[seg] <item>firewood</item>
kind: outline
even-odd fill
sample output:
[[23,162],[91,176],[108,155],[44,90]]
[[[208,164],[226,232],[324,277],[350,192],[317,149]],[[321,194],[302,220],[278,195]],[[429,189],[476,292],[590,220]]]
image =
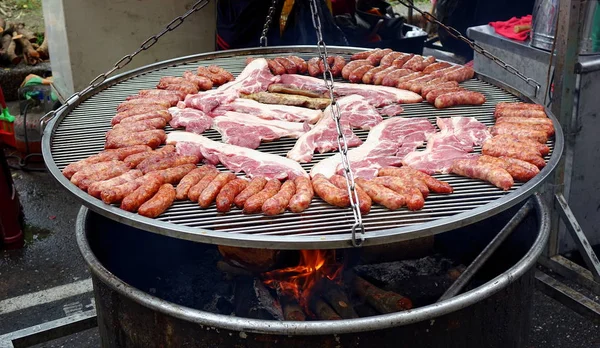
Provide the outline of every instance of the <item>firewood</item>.
[[33,33],[26,29],[24,23],[18,23],[15,28],[17,33],[21,35],[27,40],[32,43],[37,42],[37,36]]
[[225,246],[219,246],[217,248],[226,261],[236,266],[257,272],[263,272],[271,269],[275,265],[279,253],[277,250],[249,248],[244,248]]
[[0,59],[4,62],[11,63],[16,65],[21,61],[21,57],[16,54],[16,44],[13,40],[11,34],[5,34],[2,38],[1,42],[2,48],[0,52]]
[[339,320],[343,319],[334,311],[334,309],[321,298],[315,295],[310,301],[311,309],[318,319],[323,320]]
[[48,59],[49,59],[49,54],[48,41],[47,36],[44,36],[44,39],[42,43],[36,50],[40,56],[40,58],[45,60]]
[[30,65],[35,65],[41,61],[39,53],[33,48],[31,43],[24,34],[19,34],[15,31],[13,34],[13,39],[20,47],[20,49],[25,59],[25,62]]
[[284,318],[287,321],[306,321],[306,316],[297,301],[290,297],[282,294],[283,295],[279,295],[279,300],[283,310]]
[[271,320],[283,320],[283,313],[281,307],[268,290],[259,279],[250,277],[237,277],[235,280],[235,286],[234,297],[235,313],[237,316],[249,318]]
[[218,261],[217,264],[217,269],[222,272],[226,273],[228,277],[228,279],[232,279],[238,276],[252,276],[251,272],[245,269],[233,266],[224,261]]
[[17,25],[13,22],[5,22],[3,26],[2,25],[3,30],[2,33],[5,34],[11,34],[11,35],[16,31]]
[[321,291],[323,297],[326,301],[343,319],[359,318],[353,307],[342,287],[327,278],[323,278],[320,283],[320,287]]
[[353,280],[353,287],[356,294],[365,300],[369,304],[378,311],[383,314],[397,312],[407,310],[412,308],[412,304],[411,300],[399,294],[390,291],[386,291],[379,288],[368,282],[359,276],[355,276]]

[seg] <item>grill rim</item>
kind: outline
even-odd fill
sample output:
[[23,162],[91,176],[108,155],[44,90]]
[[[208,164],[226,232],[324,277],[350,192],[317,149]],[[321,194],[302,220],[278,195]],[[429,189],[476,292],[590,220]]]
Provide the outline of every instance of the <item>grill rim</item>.
[[[238,247],[252,247],[293,250],[302,249],[346,248],[351,246],[351,232],[311,236],[283,235],[257,235],[215,231],[202,228],[185,226],[141,216],[104,203],[90,196],[65,178],[56,164],[51,150],[54,134],[63,119],[84,101],[97,94],[127,79],[168,67],[215,59],[237,57],[260,54],[295,53],[318,53],[315,46],[279,46],[273,47],[242,49],[219,52],[211,52],[176,58],[148,65],[114,76],[84,95],[51,120],[44,130],[42,141],[42,152],[45,164],[52,176],[84,205],[95,212],[118,222],[147,231],[185,240]],[[553,122],[555,129],[554,149],[550,158],[546,165],[537,176],[514,191],[477,208],[450,216],[414,225],[366,232],[363,246],[371,246],[395,242],[433,235],[468,225],[497,214],[521,202],[535,193],[537,188],[547,180],[557,165],[562,155],[564,145],[563,132],[555,116],[546,107],[546,113]],[[531,98],[515,88],[486,75],[477,74],[476,77],[501,89],[524,101],[533,102]],[[338,54],[350,54],[366,50],[361,48],[332,46],[329,51]]]

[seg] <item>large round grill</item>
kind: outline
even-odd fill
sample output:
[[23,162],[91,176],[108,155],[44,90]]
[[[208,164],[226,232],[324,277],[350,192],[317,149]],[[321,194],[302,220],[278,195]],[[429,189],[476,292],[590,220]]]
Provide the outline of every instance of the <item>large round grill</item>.
[[[347,247],[351,245],[352,214],[350,209],[335,208],[315,198],[308,210],[301,214],[287,212],[279,216],[267,217],[259,214],[247,215],[236,209],[226,214],[217,213],[215,207],[203,210],[195,203],[188,201],[177,202],[156,219],[146,218],[103,203],[80,190],[63,177],[60,170],[70,163],[84,158],[103,150],[105,132],[110,129],[110,120],[114,116],[117,105],[130,95],[136,94],[139,90],[153,88],[162,76],[181,76],[185,70],[193,70],[199,65],[216,64],[238,75],[244,67],[247,56],[273,57],[292,54],[308,59],[317,55],[314,47],[277,47],[260,49],[230,51],[185,57],[144,67],[111,79],[81,98],[78,102],[51,121],[45,131],[43,142],[44,159],[50,171],[59,182],[91,209],[105,216],[142,229],[179,238],[224,245],[286,249],[331,248]],[[510,191],[504,192],[485,182],[452,175],[435,175],[439,179],[449,182],[456,192],[449,195],[431,194],[426,200],[424,208],[419,211],[398,210],[390,211],[380,206],[374,206],[368,215],[362,216],[367,233],[364,245],[374,245],[439,233],[475,222],[506,209],[528,197],[548,176],[555,166],[562,151],[562,132],[555,118],[549,113],[555,124],[556,135],[548,144],[552,151],[546,159],[548,163],[541,173],[526,184],[516,183]],[[488,101],[483,105],[459,107],[439,110],[426,103],[402,105],[406,111],[398,117],[415,118],[427,118],[434,124],[437,116],[472,116],[487,125],[494,124],[493,109],[497,102],[527,99],[516,92],[487,77],[479,76],[461,84],[466,88],[484,93]],[[258,150],[283,156],[293,147],[296,139],[282,139],[269,143],[263,143]],[[358,49],[331,47],[331,53],[346,55],[353,53]],[[307,172],[318,161],[333,154],[315,154],[312,163],[303,165]],[[212,129],[202,134],[214,140],[220,140],[220,135]],[[363,141],[367,137],[368,131],[354,130]]]

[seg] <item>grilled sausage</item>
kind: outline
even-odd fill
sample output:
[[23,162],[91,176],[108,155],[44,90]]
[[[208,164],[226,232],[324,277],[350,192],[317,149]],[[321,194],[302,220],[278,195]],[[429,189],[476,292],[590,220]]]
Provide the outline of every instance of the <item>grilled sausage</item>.
[[398,52],[394,52],[394,51],[387,54],[382,58],[380,62],[380,66],[388,67],[392,66],[392,64],[395,59],[400,57],[404,55],[404,53]]
[[409,185],[405,185],[403,178],[395,177],[378,177],[373,179],[373,182],[383,186],[393,191],[402,197],[408,209],[414,211],[422,209],[425,201],[425,197],[417,187]]
[[397,58],[392,62],[392,66],[393,66],[397,68],[404,68],[404,65],[415,55],[411,54],[403,54]]
[[267,183],[267,179],[261,176],[257,176],[252,179],[245,189],[236,196],[234,200],[235,205],[239,208],[243,208],[245,203],[247,199],[261,191]]
[[538,154],[542,156],[548,155],[550,151],[549,147],[545,144],[540,143],[534,140],[527,138],[519,138],[513,135],[509,134],[504,134],[500,135],[497,135],[486,141],[493,144],[497,144],[503,146],[502,144],[512,144],[509,146],[515,146]]
[[107,134],[105,146],[106,149],[114,149],[138,145],[146,145],[152,148],[156,148],[157,147],[166,141],[166,134],[164,130],[147,130],[149,131],[135,132],[131,133],[127,132],[122,132]]
[[432,82],[436,80],[432,80],[424,86],[421,90],[421,94],[425,99],[429,92],[430,92],[434,90],[441,89],[450,88],[454,88],[459,87],[459,84],[455,81],[450,81],[438,83],[434,83]]
[[531,139],[543,144],[547,142],[548,138],[548,135],[546,131],[535,126],[527,126],[503,123],[501,124],[497,124],[491,128],[491,135],[500,135],[509,134],[519,138]]
[[373,84],[377,85],[381,85],[384,78],[386,76],[395,70],[397,70],[397,68],[390,66],[380,71],[373,76]]
[[136,94],[138,95],[131,95],[126,98],[127,101],[137,102],[141,105],[152,104],[156,102],[161,102],[167,103],[171,106],[175,106],[181,100],[178,95],[174,94],[166,95],[157,95],[151,96],[145,95],[147,96]]
[[392,52],[392,50],[388,48],[382,50],[380,50],[373,53],[366,58],[372,65],[376,65],[380,63],[381,59],[387,54]]
[[162,118],[153,118],[136,122],[129,123],[117,124],[113,127],[113,131],[137,132],[156,129],[163,129],[166,125],[166,121]]
[[285,67],[279,62],[273,59],[267,59],[267,62],[270,70],[273,75],[282,75],[286,73]]
[[164,183],[175,184],[179,183],[182,178],[197,167],[195,164],[184,164],[175,167],[159,170],[152,172],[162,177]]
[[503,117],[496,120],[496,125],[505,124],[512,124],[518,127],[535,127],[546,131],[547,135],[550,136],[554,135],[554,128],[552,120],[548,118],[535,118],[513,117]]
[[[362,189],[357,185],[355,185],[355,189],[357,193],[359,201],[359,208],[362,214],[367,214],[370,212],[372,201],[368,194]],[[334,175],[328,180],[332,183],[339,188],[345,190],[349,190],[345,178],[339,175]]]
[[379,72],[384,70],[388,68],[379,66],[373,68],[368,71],[363,75],[362,82],[366,84],[373,84],[375,75],[376,74]]
[[432,90],[427,94],[426,94],[425,98],[430,104],[434,104],[437,97],[444,94],[457,92],[465,90],[461,87],[449,87],[447,88],[440,88]]
[[223,69],[217,66],[212,65],[207,67],[201,66],[198,67],[196,73],[200,76],[205,77],[211,80],[213,86],[220,86],[230,81],[234,78],[230,73]]
[[423,73],[424,73],[428,74],[433,72],[434,71],[438,70],[452,66],[453,65],[447,62],[436,62],[429,65],[423,69]]
[[131,193],[126,196],[122,201],[120,207],[124,210],[128,211],[133,212],[137,211],[140,206],[156,194],[156,193],[160,188],[163,183],[162,178],[153,174],[148,176],[144,176],[147,180]]
[[368,180],[362,178],[358,178],[354,181],[371,197],[371,199],[375,202],[386,207],[391,210],[395,210],[400,208],[405,205],[405,201],[404,197],[391,190],[384,186],[380,185]]
[[[321,75],[323,74],[325,70],[325,66],[322,60],[320,58],[318,62],[319,70],[319,74]],[[331,71],[332,67],[333,69],[334,61],[334,56],[329,56],[327,60],[328,63]],[[332,73],[333,75],[333,72]]]
[[283,213],[288,206],[290,199],[294,196],[296,189],[295,185],[293,180],[288,180],[284,182],[279,191],[274,195],[266,200],[262,206],[262,211],[264,215],[270,216],[277,215]]
[[291,212],[298,213],[302,212],[307,209],[311,202],[314,195],[313,188],[310,179],[300,176],[294,179],[296,192],[289,202],[289,208]]
[[376,48],[376,49],[371,50],[357,53],[353,54],[350,59],[351,61],[358,60],[367,59],[371,54],[381,50],[380,48]]
[[88,193],[94,197],[99,198],[101,197],[101,192],[106,189],[110,188],[132,181],[142,176],[141,171],[137,170],[131,170],[118,176],[107,180],[99,181],[92,183],[88,188]]
[[198,200],[199,206],[206,209],[210,206],[217,196],[223,187],[229,182],[235,179],[236,177],[233,173],[227,172],[219,173],[209,184],[202,192]]
[[502,143],[487,141],[482,145],[482,154],[497,157],[509,157],[519,159],[534,164],[540,169],[545,166],[545,162],[538,152],[523,147],[518,143],[512,143],[506,142]]
[[334,58],[333,64],[330,66],[333,77],[337,77],[342,76],[342,71],[346,64],[346,60],[342,56],[336,55]]
[[428,82],[433,80],[437,78],[434,77],[429,75],[425,75],[423,76],[415,79],[411,81],[410,82],[409,90],[416,93],[420,94],[422,89]]
[[192,170],[183,177],[180,181],[176,188],[176,200],[182,200],[187,199],[189,190],[200,181],[204,175],[211,171],[216,171],[215,167],[211,165],[206,165]]
[[[135,115],[124,119],[118,124],[121,126],[126,128],[135,123],[144,122],[155,125],[158,124],[165,124],[169,122],[172,118],[171,114],[166,113],[157,117],[158,116],[154,114],[149,113],[147,114],[143,114]],[[163,127],[156,127],[159,128],[165,128]]]
[[185,71],[183,75],[183,78],[193,83],[198,87],[199,91],[204,91],[212,89],[213,85],[213,83],[209,78],[204,76],[200,76],[196,74],[191,71]]
[[398,80],[403,77],[413,73],[413,71],[408,69],[404,69],[398,68],[397,69],[392,71],[384,77],[381,83],[384,86],[388,86],[393,87],[397,86],[399,81]]
[[212,66],[208,66],[208,70],[212,73],[216,75],[219,75],[221,79],[219,82],[224,81],[222,84],[229,82],[234,80],[235,78],[232,73],[231,73],[223,68],[216,65],[210,65]]
[[170,84],[165,86],[159,87],[156,88],[160,88],[166,90],[178,91],[187,95],[188,94],[197,94],[199,90],[197,86],[191,83],[190,84],[186,84],[180,83],[182,84]]
[[126,119],[136,117],[133,121],[127,121],[130,122],[137,122],[148,119],[157,118],[157,117],[164,118],[166,122],[170,121],[172,117],[166,110],[157,110],[151,107],[149,108],[148,112],[145,113],[146,107],[144,107],[142,112],[138,112],[134,110],[129,110],[125,112],[120,112],[112,118],[111,123],[113,126],[122,122]]
[[504,118],[512,118],[516,117],[521,118],[535,118],[546,119],[547,116],[544,110],[540,110],[531,108],[525,108],[521,109],[517,108],[509,108],[505,107],[501,108],[496,107],[494,115],[497,119]]
[[317,57],[313,57],[307,62],[307,66],[308,72],[310,76],[315,77],[319,76],[321,74],[321,70],[319,66],[319,61],[321,60]]
[[404,64],[403,68],[410,69],[416,71],[422,71],[428,66],[432,64],[436,61],[435,57],[429,56],[431,57],[426,57],[415,55],[409,60]]
[[455,70],[457,70],[461,68],[463,66],[459,65],[453,65],[446,68],[439,69],[432,72],[430,74],[435,76],[438,77],[444,77],[444,75]]
[[429,189],[425,182],[419,178],[415,176],[405,175],[398,175],[396,176],[391,176],[387,177],[385,176],[381,176],[371,179],[374,182],[386,186],[386,181],[393,183],[396,185],[406,187],[416,188],[425,199],[429,194]]
[[277,179],[270,179],[266,184],[262,190],[254,195],[248,198],[244,204],[243,212],[247,214],[251,214],[260,212],[264,203],[270,198],[277,194],[281,187],[281,182]]
[[100,196],[103,202],[107,204],[119,203],[127,196],[147,181],[147,177],[143,177],[145,176],[139,178],[120,185],[109,188],[106,188],[102,191]]
[[139,106],[152,106],[156,110],[165,110],[172,106],[170,101],[159,99],[159,97],[154,97],[150,98],[144,98],[134,99],[128,100],[123,102],[117,106],[117,112],[120,112],[129,110],[134,109]]
[[142,215],[147,217],[154,218],[158,216],[168,209],[173,203],[175,199],[176,194],[173,185],[167,183],[162,185],[153,197],[148,200],[141,205],[138,210],[138,214]]
[[331,205],[339,207],[348,207],[350,204],[350,202],[347,190],[340,189],[329,181],[326,177],[321,174],[318,174],[313,177],[312,182],[314,192],[324,201]]
[[500,102],[496,104],[496,110],[507,109],[520,109],[518,110],[526,109],[543,111],[545,110],[543,105],[529,103],[519,102]]
[[281,57],[278,57],[273,59],[285,68],[285,72],[288,74],[296,74],[297,72],[297,68],[294,62],[285,58]]
[[361,83],[363,77],[365,73],[374,68],[372,65],[362,65],[364,66],[360,66],[352,71],[349,76],[348,80],[352,83]]
[[124,161],[130,168],[134,168],[138,166],[142,162],[146,159],[158,155],[165,155],[169,153],[174,153],[176,148],[172,145],[167,145],[162,148],[152,151],[147,151],[133,154],[125,158]]
[[77,172],[82,170],[87,167],[93,164],[115,160],[119,160],[124,155],[132,154],[137,152],[132,151],[144,152],[151,151],[150,147],[142,145],[141,145],[113,150],[106,150],[79,161],[70,164],[65,167],[62,171],[63,175],[69,179]]
[[81,189],[87,191],[90,185],[95,182],[110,179],[123,174],[129,170],[129,168],[123,161],[109,161],[107,162],[100,162],[89,166],[77,172],[71,177],[70,181]]
[[155,96],[170,95],[174,95],[178,96],[179,99],[182,100],[184,99],[186,95],[178,91],[173,91],[158,89],[147,89],[143,90],[139,90],[138,95],[145,96]]
[[216,208],[218,212],[224,213],[230,211],[231,207],[234,202],[236,196],[245,189],[248,185],[248,181],[240,178],[237,178],[231,181],[230,181],[221,189],[216,198]]
[[463,66],[455,70],[448,72],[443,75],[444,78],[449,81],[453,81],[462,82],[471,79],[474,75],[474,71],[471,67]]
[[515,180],[523,182],[527,182],[541,171],[534,165],[530,163],[517,159],[505,157],[501,158],[494,157],[486,155],[483,155],[478,158],[478,162],[483,163],[488,163],[502,168],[506,170],[513,178]]
[[189,200],[196,202],[198,201],[202,193],[207,186],[219,175],[219,171],[215,168],[208,168],[204,176],[194,185],[190,188],[187,195]]
[[369,61],[365,60],[354,60],[345,65],[341,72],[342,74],[342,78],[348,80],[350,76],[353,71],[360,67],[370,66],[373,67],[373,66]]
[[[183,165],[186,164],[196,164],[200,161],[196,156],[192,155],[182,155],[174,153],[168,153],[157,161],[152,161],[153,157],[143,161],[137,168],[141,170],[145,174],[153,171],[165,169]],[[148,163],[145,162],[148,161]]]
[[477,160],[479,159],[459,159],[454,161],[451,167],[451,172],[460,175],[468,177],[487,181],[504,190],[508,190],[513,186],[514,181],[510,174],[504,169],[488,163],[482,163]]
[[486,99],[484,95],[478,92],[468,91],[458,91],[444,94],[439,96],[435,99],[434,106],[439,109],[453,106],[458,105],[481,105],[485,103]]
[[291,56],[286,57],[287,59],[293,61],[296,66],[298,74],[306,74],[308,70],[307,62],[303,59],[297,56]]
[[386,167],[380,169],[378,173],[379,176],[403,176],[407,175],[416,177],[422,180],[432,192],[439,193],[448,194],[453,192],[452,186],[446,182],[438,180],[427,174],[410,167],[403,167],[399,168],[391,167]]

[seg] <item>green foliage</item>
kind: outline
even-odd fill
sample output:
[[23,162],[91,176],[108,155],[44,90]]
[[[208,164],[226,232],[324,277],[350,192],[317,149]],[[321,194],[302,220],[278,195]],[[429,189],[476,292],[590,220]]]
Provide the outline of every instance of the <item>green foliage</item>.
[[18,8],[27,9],[36,9],[41,7],[41,0],[17,0],[16,3],[16,4]]
[[39,46],[40,45],[43,43],[44,39],[44,33],[38,33],[36,37],[36,42]]

